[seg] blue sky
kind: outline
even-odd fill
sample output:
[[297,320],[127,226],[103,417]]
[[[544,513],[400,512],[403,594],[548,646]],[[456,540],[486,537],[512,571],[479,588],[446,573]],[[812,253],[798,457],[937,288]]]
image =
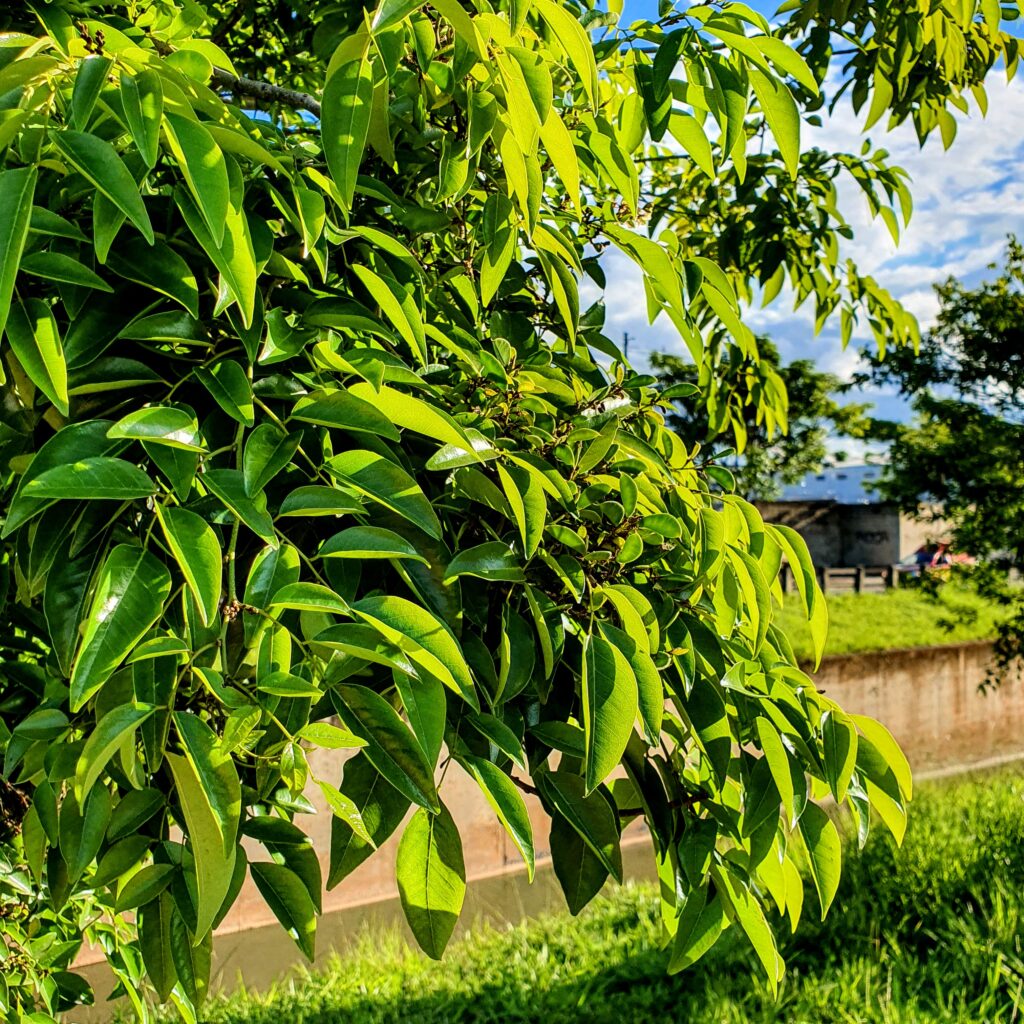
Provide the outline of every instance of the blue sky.
[[[925,329],[938,310],[932,285],[953,275],[975,284],[986,276],[988,265],[1000,259],[1008,232],[1024,233],[1024,74],[1007,86],[1004,73],[993,72],[988,86],[990,106],[985,120],[973,105],[969,116],[959,116],[958,138],[949,152],[944,152],[937,138],[921,150],[911,128],[904,126],[888,134],[875,125],[869,136],[876,145],[884,145],[911,175],[916,211],[898,249],[894,246],[882,222],[871,222],[863,199],[850,187],[842,197],[844,212],[857,234],[845,251],[916,314]],[[772,335],[786,359],[807,358],[845,378],[857,368],[857,351],[868,339],[856,337],[844,353],[840,348],[837,331],[827,327],[817,339],[813,335],[810,307],[794,312],[784,293],[768,310],[749,310],[748,321],[755,330]],[[647,325],[639,276],[625,259],[609,268],[609,278],[618,284],[606,297],[608,333],[619,341],[626,330],[630,332],[630,356],[641,365],[649,351],[683,351],[680,341],[665,318]],[[805,128],[804,144],[857,152],[864,138],[859,120],[845,104],[822,128]],[[892,395],[872,393],[854,397],[874,402],[879,415],[906,417],[906,406]],[[657,0],[625,0],[625,20],[657,17]],[[749,5],[770,16],[778,4],[752,0]]]

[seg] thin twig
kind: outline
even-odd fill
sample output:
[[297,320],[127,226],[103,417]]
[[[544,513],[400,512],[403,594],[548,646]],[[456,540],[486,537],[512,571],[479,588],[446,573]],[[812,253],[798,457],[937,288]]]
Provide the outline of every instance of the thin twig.
[[[667,806],[671,809],[691,808],[698,803],[708,799],[708,794],[702,791],[698,792],[677,800],[670,801]],[[512,781],[521,791],[531,795],[539,796],[540,792],[537,788],[513,775],[509,775]],[[618,808],[618,815],[623,818],[639,816],[645,813],[644,808]]]

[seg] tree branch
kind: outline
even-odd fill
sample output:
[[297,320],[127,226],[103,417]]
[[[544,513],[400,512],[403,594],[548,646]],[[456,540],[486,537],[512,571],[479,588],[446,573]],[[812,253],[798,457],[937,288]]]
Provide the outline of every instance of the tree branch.
[[321,116],[321,104],[315,97],[309,94],[275,85],[263,81],[242,77],[237,77],[219,68],[214,68],[211,79],[211,84],[238,97],[246,97],[272,104],[279,104],[298,110],[306,110],[318,118]]

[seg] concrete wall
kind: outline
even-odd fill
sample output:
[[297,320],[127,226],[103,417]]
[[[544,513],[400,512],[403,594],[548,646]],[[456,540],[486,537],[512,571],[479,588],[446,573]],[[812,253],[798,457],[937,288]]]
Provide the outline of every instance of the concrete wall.
[[[1024,684],[1017,678],[984,695],[979,690],[992,652],[988,642],[828,658],[815,678],[819,688],[850,711],[876,717],[890,728],[918,775],[938,774],[1024,756]],[[454,765],[445,779],[443,794],[462,835],[471,882],[462,926],[481,920],[513,921],[564,904],[548,858],[548,824],[535,798],[527,796],[534,827],[538,866],[535,884],[527,885],[521,859],[472,780]],[[368,928],[403,925],[394,882],[394,861],[399,833],[324,899],[325,914],[319,925],[318,962],[347,947]],[[229,986],[241,978],[251,986],[264,986],[299,961],[299,954],[250,883],[217,935],[216,972],[220,982]],[[624,846],[628,874],[651,877],[653,866],[642,827],[635,823]],[[331,824],[327,812],[299,820],[313,836],[326,872]],[[337,752],[322,751],[312,755],[314,774],[329,779],[340,779],[343,759]],[[98,991],[104,992],[104,967],[95,965]]]

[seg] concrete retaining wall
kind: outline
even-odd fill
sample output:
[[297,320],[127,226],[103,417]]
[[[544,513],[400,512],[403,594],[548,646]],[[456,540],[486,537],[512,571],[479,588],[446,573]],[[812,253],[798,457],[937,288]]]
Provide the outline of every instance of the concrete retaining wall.
[[[962,645],[889,651],[828,658],[815,678],[820,688],[847,710],[877,718],[890,728],[918,775],[940,774],[1024,756],[1024,684],[1018,678],[987,694],[979,692],[992,651],[987,641]],[[563,903],[548,857],[548,824],[535,797],[526,797],[534,826],[538,868],[535,884],[527,885],[521,859],[473,781],[453,764],[444,785],[444,798],[461,832],[471,881],[462,925],[480,920],[513,921]],[[364,928],[403,924],[393,876],[398,832],[389,842],[325,897],[318,938],[318,961],[349,946]],[[216,947],[218,981],[231,986],[240,976],[247,985],[261,987],[282,974],[300,956],[254,888],[249,883],[219,932]],[[627,871],[635,876],[654,873],[642,827],[635,824],[624,846]],[[326,875],[331,819],[326,811],[300,820],[314,838]],[[311,758],[316,776],[338,780],[344,759],[338,752],[320,751]]]

